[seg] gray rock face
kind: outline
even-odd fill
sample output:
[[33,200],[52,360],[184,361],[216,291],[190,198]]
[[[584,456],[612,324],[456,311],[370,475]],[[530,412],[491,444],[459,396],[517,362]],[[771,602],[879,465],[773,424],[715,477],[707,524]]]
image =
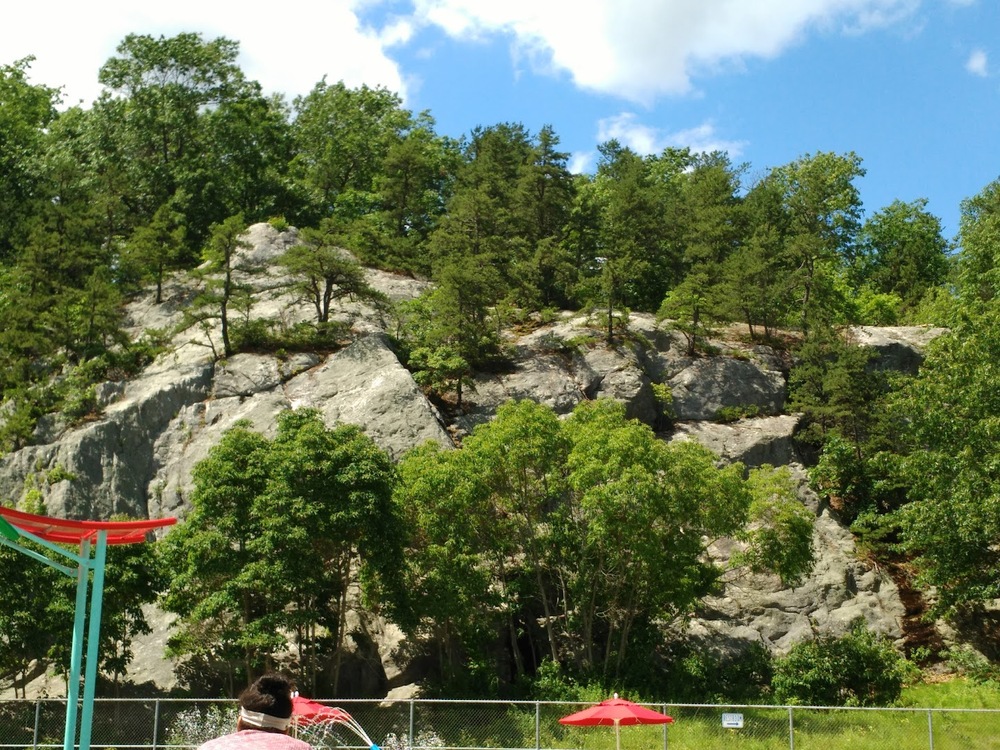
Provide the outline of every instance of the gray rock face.
[[438,415],[392,352],[383,335],[369,335],[323,360],[313,355],[300,355],[283,362],[263,355],[237,355],[221,366],[214,382],[213,398],[182,408],[154,446],[156,473],[149,487],[150,510],[162,515],[179,515],[186,509],[191,488],[191,470],[238,420],[246,420],[265,435],[271,436],[279,413],[290,408],[317,408],[327,424],[349,423],[357,425],[394,458],[426,440],[436,440],[445,446],[452,443]]
[[755,407],[761,414],[770,415],[780,414],[783,410],[786,390],[784,378],[781,372],[767,369],[747,359],[736,359],[725,357],[713,357],[694,361],[669,381],[673,395],[673,408],[676,419],[683,421],[715,419],[722,407]]
[[210,362],[182,364],[175,369],[152,371],[125,387],[121,400],[109,406],[103,419],[69,431],[57,442],[29,447],[0,459],[0,489],[6,497],[22,499],[34,489],[39,492],[47,514],[73,518],[107,518],[114,514],[126,514],[136,517],[151,517],[147,501],[147,487],[154,474],[154,445],[177,412],[209,396],[213,368]]
[[[749,576],[728,582],[721,596],[707,598],[697,616],[689,622],[688,637],[712,643],[733,643],[741,640],[762,643],[775,653],[784,653],[796,643],[820,635],[845,635],[854,619],[863,618],[871,629],[897,641],[902,638],[901,624],[905,612],[896,585],[888,576],[870,568],[858,557],[851,534],[833,515],[827,507],[820,505],[806,485],[805,473],[801,466],[792,465],[800,483],[800,494],[815,512],[814,543],[816,564],[810,575],[798,586],[786,590],[775,576]],[[736,545],[731,542],[723,542],[712,549],[713,556],[721,565],[730,557]]]
[[732,424],[718,424],[706,422],[683,423],[676,425],[672,439],[693,439],[717,453],[724,462],[740,462],[749,467],[758,467],[763,465],[782,466],[797,462],[799,458],[793,442],[793,437],[800,420],[800,415],[783,415],[754,419],[744,419]]
[[936,338],[946,332],[947,329],[922,326],[910,327],[855,327],[850,329],[848,334],[858,345],[876,350],[877,356],[873,365],[881,369],[895,370],[911,374],[915,374],[923,360],[923,352],[927,345]]
[[[214,362],[204,331],[180,330],[173,336],[173,348],[132,382],[103,384],[98,390],[104,413],[92,421],[71,428],[55,417],[40,424],[35,445],[0,458],[0,493],[13,500],[41,499],[48,513],[67,517],[106,518],[115,512],[144,517],[183,515],[189,506],[192,469],[238,420],[248,420],[265,435],[272,435],[278,415],[287,408],[318,408],[328,424],[355,423],[394,458],[426,440],[452,445],[444,420],[401,364],[385,331],[386,321],[366,306],[345,302],[335,315],[353,326],[355,341],[334,354],[240,355]],[[609,348],[584,316],[565,316],[511,342],[517,355],[507,372],[479,374],[466,399],[467,411],[451,425],[460,435],[491,419],[500,405],[511,399],[531,398],[565,415],[584,399],[613,398],[625,404],[628,415],[656,427],[668,415],[680,420],[670,438],[698,440],[719,454],[721,461],[795,466],[798,459],[792,439],[799,418],[783,414],[786,394],[782,357],[770,348],[720,343],[718,356],[687,358],[678,335],[659,326],[652,315],[633,314],[628,339]],[[816,632],[841,632],[854,617],[863,616],[875,628],[897,639],[902,608],[894,585],[857,558],[849,532],[809,494],[803,478],[800,496],[815,509],[817,565],[809,579],[795,589],[784,589],[776,579],[761,577],[728,582],[724,595],[708,600],[689,630],[693,636],[717,640],[757,641],[779,651]],[[241,264],[257,270],[246,278],[263,294],[251,313],[293,323],[315,315],[309,306],[291,296],[274,259],[298,240],[295,231],[280,232],[267,225],[255,225],[248,234],[252,247],[241,256]],[[161,304],[150,293],[128,306],[129,327],[136,338],[146,329],[174,330],[196,291],[191,281],[179,276],[166,282]],[[390,656],[401,636],[391,623],[369,623],[364,626],[378,646],[380,662],[371,666],[394,685],[407,668]],[[903,345],[916,356],[933,331],[858,329],[858,342],[890,352]],[[133,666],[135,678],[167,688],[174,684],[162,672],[162,632],[156,632]],[[411,299],[429,287],[426,282],[370,270],[368,282],[394,300]],[[763,417],[725,425],[710,422],[723,407],[755,407]],[[673,396],[673,416],[665,414],[653,386],[667,385]],[[734,543],[722,540],[711,551],[722,564],[732,553]],[[893,366],[910,367],[913,361],[901,356]]]

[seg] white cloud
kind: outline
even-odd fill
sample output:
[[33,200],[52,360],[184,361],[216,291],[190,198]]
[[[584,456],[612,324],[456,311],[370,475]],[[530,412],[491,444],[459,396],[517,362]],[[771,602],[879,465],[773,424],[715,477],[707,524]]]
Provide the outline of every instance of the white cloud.
[[245,5],[229,1],[173,0],[168,3],[140,3],[133,0],[94,0],[86,4],[73,0],[51,0],[45,3],[19,3],[5,10],[4,22],[0,27],[0,65],[31,54],[36,57],[30,72],[32,82],[65,87],[67,104],[90,103],[99,95],[98,72],[127,33],[171,36],[181,32],[199,31],[207,39],[222,36],[240,42],[240,65],[248,77],[258,80],[267,92],[282,92],[290,98],[308,92],[325,74],[330,81],[344,80],[348,85],[382,85],[405,96],[405,80],[396,63],[386,55],[386,47],[409,40],[413,25],[399,19],[380,31],[361,24],[358,13],[367,0],[327,0],[319,5],[305,0],[284,0],[279,6],[269,7],[250,13]]
[[977,76],[984,77],[988,76],[988,60],[987,53],[981,49],[976,49],[970,55],[965,64],[965,69],[970,73]]
[[647,105],[659,95],[686,93],[692,89],[692,76],[703,70],[736,64],[748,57],[773,58],[803,38],[811,29],[822,28],[856,33],[900,22],[919,6],[919,0],[665,0],[508,0],[502,3],[479,0],[414,0],[417,22],[435,24],[452,36],[471,39],[499,33],[512,35],[520,49],[527,52],[540,70],[567,72],[579,88],[616,95]]
[[668,147],[689,148],[694,152],[725,151],[733,158],[741,154],[746,143],[742,141],[730,141],[718,137],[714,124],[706,122],[692,128],[671,132],[641,123],[633,112],[625,112],[610,118],[602,119],[598,124],[598,142],[615,139],[639,154],[656,154]]
[[590,171],[596,159],[596,152],[591,151],[585,152],[574,152],[570,157],[567,167],[572,174],[582,174]]

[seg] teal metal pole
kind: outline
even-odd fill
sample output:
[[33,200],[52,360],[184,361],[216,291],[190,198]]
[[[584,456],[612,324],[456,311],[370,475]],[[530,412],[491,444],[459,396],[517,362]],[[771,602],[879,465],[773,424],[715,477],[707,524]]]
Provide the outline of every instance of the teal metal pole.
[[90,750],[90,746],[95,692],[97,679],[97,668],[99,657],[99,645],[107,543],[107,532],[102,530],[98,532],[94,559],[92,564],[94,575],[91,592],[91,597],[84,684],[84,692],[80,730],[79,750]]
[[80,559],[77,570],[77,583],[74,626],[73,630],[69,680],[67,690],[66,724],[64,734],[64,750],[73,750],[75,743],[78,725],[78,710],[80,683],[86,613],[87,592],[89,579],[90,540],[82,540]]

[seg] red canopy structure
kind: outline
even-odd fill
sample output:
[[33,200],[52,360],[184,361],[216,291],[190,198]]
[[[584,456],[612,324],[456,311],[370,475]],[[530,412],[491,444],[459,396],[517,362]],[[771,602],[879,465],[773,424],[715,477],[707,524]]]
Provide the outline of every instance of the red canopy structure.
[[367,743],[369,750],[379,750],[378,746],[371,739],[360,724],[347,712],[340,708],[326,705],[295,694],[292,699],[292,718],[296,728],[296,737],[299,725],[317,725],[326,723],[343,725],[352,731],[360,738]]
[[616,747],[620,749],[620,725],[656,725],[669,724],[674,722],[673,718],[644,707],[638,704],[617,697],[617,693],[614,698],[603,701],[595,706],[583,710],[559,719],[560,724],[575,726],[614,726],[616,735]]
[[[27,532],[43,540],[54,543],[78,545],[85,540],[95,540],[99,531],[106,531],[106,543],[110,545],[136,543],[145,541],[148,533],[155,529],[165,527],[176,523],[176,518],[114,522],[114,521],[71,520],[31,514],[0,506],[0,518],[16,529]],[[8,528],[4,534],[7,538],[11,539]]]
[[[70,520],[31,514],[0,506],[0,545],[8,546],[77,580],[73,634],[64,736],[64,750],[90,750],[94,695],[97,677],[98,648],[107,546],[143,542],[150,531],[177,523],[175,518],[116,522],[108,521]],[[84,640],[87,644],[85,665],[86,669],[81,686],[81,671],[84,665]],[[90,593],[89,622],[87,612],[88,589]],[[78,551],[72,551],[61,545],[74,545]],[[82,706],[79,699],[82,686],[83,692]]]
[[348,723],[352,717],[345,711],[337,707],[329,706],[295,695],[292,700],[292,718],[300,725],[328,722]]

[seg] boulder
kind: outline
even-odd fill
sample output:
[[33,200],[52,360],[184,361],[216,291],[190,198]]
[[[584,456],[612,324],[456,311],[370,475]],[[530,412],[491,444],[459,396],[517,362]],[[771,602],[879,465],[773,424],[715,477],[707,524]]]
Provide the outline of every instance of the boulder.
[[740,462],[749,467],[757,467],[762,465],[783,466],[800,460],[793,438],[799,424],[801,415],[782,415],[771,417],[743,419],[731,424],[720,424],[708,422],[679,423],[675,425],[672,439],[693,439],[712,450],[725,462]]
[[783,374],[779,371],[769,369],[749,359],[736,359],[729,357],[716,356],[696,360],[668,381],[673,397],[673,410],[675,418],[680,421],[714,420],[722,407],[751,408],[764,415],[777,415],[783,411],[786,393],[786,386]]
[[924,326],[896,327],[866,327],[852,327],[847,332],[850,340],[860,346],[876,350],[876,357],[873,362],[873,366],[879,369],[900,371],[909,374],[915,374],[923,361],[924,351],[929,343],[948,331],[943,328]]
[[[808,487],[805,471],[800,465],[792,464],[791,469],[799,484],[799,495],[816,515],[813,540],[816,563],[810,574],[796,586],[785,588],[776,576],[728,573],[722,595],[705,598],[696,616],[689,621],[688,637],[710,644],[715,640],[731,643],[742,641],[761,643],[774,653],[784,654],[796,643],[820,635],[843,636],[856,618],[863,618],[871,629],[899,643],[903,637],[902,624],[905,612],[897,587],[889,575],[877,569],[859,557],[851,534],[829,507],[819,501]],[[739,544],[723,539],[711,548],[713,559],[720,565],[725,565]]]

